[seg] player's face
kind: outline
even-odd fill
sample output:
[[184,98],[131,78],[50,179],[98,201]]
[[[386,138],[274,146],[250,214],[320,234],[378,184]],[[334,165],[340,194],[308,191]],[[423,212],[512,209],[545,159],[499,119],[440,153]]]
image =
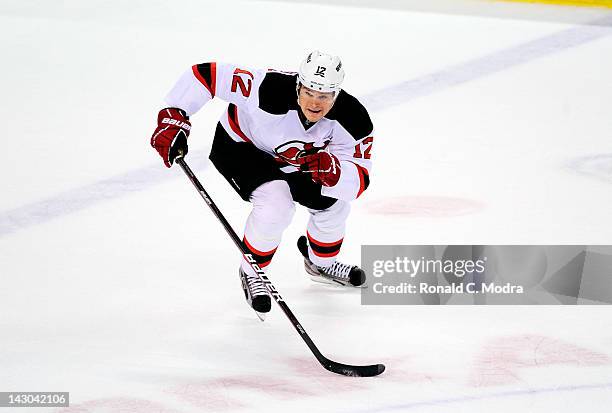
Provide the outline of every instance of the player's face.
[[301,109],[306,118],[311,122],[316,122],[326,115],[334,104],[334,92],[318,92],[302,86],[299,89],[299,97],[298,102]]

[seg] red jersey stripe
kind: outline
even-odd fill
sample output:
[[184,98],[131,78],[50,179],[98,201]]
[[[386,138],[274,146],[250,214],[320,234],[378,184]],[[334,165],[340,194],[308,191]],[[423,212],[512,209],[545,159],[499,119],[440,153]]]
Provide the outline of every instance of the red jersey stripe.
[[235,133],[242,139],[246,142],[253,143],[244,133],[239,126],[237,106],[231,104],[228,108],[228,121],[231,128],[234,133]]
[[216,94],[216,62],[212,62],[211,65],[211,72],[212,86],[211,84],[212,92],[212,96],[214,97]]
[[353,162],[350,163],[352,163],[356,166],[360,182],[360,186],[356,197],[357,198],[364,192],[366,188],[366,184],[365,177],[369,175],[367,169]]

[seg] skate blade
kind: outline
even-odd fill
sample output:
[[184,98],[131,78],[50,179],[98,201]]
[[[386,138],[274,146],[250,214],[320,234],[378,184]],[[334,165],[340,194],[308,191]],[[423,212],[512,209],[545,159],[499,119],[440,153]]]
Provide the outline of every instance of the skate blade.
[[356,288],[360,289],[363,288],[367,288],[367,283],[357,286],[352,285],[350,282],[343,283],[343,282],[331,279],[318,275],[311,274],[309,273],[311,281],[318,282],[318,283],[337,286],[346,287]]
[[264,322],[266,317],[266,314],[268,313],[263,313],[256,311],[255,312],[260,321]]
[[346,287],[349,286],[353,286],[349,283],[345,283],[335,280],[323,277],[324,276],[310,274],[310,278],[312,281],[324,284],[338,286]]

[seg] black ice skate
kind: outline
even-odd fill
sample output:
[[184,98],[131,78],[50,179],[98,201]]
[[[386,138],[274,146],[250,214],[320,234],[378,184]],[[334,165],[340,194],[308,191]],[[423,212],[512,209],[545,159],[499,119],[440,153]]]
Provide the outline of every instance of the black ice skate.
[[256,275],[252,275],[245,273],[240,267],[239,274],[243,290],[248,304],[253,308],[262,322],[265,318],[265,313],[269,312],[271,308],[271,300],[267,289],[261,279]]
[[303,256],[305,269],[313,281],[345,286],[363,287],[366,279],[365,272],[357,266],[353,266],[341,263],[337,261],[332,265],[328,267],[320,267],[314,264],[309,258],[307,240],[306,236],[301,236],[298,240],[297,245],[299,250]]

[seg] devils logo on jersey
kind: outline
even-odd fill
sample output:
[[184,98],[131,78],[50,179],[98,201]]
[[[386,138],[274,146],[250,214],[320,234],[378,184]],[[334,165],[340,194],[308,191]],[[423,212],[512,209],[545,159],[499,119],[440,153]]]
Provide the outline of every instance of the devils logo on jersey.
[[330,140],[325,140],[323,146],[316,146],[311,142],[305,142],[294,140],[285,143],[275,148],[274,151],[280,159],[294,166],[298,165],[297,159],[309,155],[314,154],[323,150],[330,144]]

